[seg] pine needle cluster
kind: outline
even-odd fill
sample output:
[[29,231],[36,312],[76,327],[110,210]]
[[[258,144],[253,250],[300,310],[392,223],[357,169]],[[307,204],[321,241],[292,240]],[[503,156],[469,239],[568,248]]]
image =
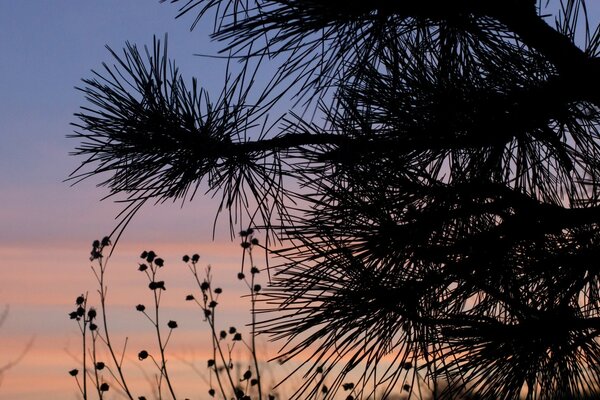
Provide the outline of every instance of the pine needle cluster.
[[[239,62],[215,102],[194,81],[187,87],[159,40],[145,54],[131,44],[81,88],[90,103],[78,115],[77,154],[87,157],[73,180],[104,174],[111,195],[125,195],[129,203],[124,215],[124,226],[144,202],[189,198],[205,180],[209,191],[222,195],[222,207],[247,216],[251,224],[279,240],[271,285],[266,290],[260,331],[286,343],[280,354],[282,362],[303,353],[306,385],[298,389],[296,399],[318,396],[312,384],[328,373],[339,376],[328,392],[332,396],[342,388],[343,377],[360,366],[362,395],[376,390],[388,394],[410,374],[421,374],[428,383],[449,382],[439,396],[452,398],[457,393],[476,393],[482,398],[573,398],[599,393],[600,249],[600,29],[594,28],[584,0],[541,1],[521,0],[458,1],[172,0],[180,5],[180,15],[197,15],[194,24],[213,17],[214,39],[221,42],[229,60]],[[292,110],[273,123],[266,117],[291,92],[303,111],[314,110],[314,119]],[[255,79],[269,62],[277,67],[266,87],[256,88]]]

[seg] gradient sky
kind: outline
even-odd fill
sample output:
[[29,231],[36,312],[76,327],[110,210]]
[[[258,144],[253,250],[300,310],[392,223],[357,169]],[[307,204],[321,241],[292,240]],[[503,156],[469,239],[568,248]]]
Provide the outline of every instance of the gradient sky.
[[[75,89],[83,78],[91,76],[90,69],[101,69],[101,63],[112,61],[104,45],[120,50],[127,41],[140,45],[151,44],[153,36],[169,35],[169,50],[185,77],[195,76],[210,92],[218,92],[222,79],[222,64],[192,54],[215,52],[216,47],[207,41],[205,29],[201,26],[193,32],[188,31],[192,21],[189,16],[175,21],[178,7],[153,0],[0,0],[0,154],[0,304],[9,306],[9,315],[0,328],[0,366],[16,358],[31,339],[34,343],[21,362],[6,373],[0,387],[0,398],[16,400],[76,399],[77,389],[67,371],[78,366],[71,354],[77,356],[79,341],[76,324],[68,319],[75,297],[87,291],[93,304],[96,287],[88,259],[91,242],[112,231],[120,207],[109,200],[99,201],[108,191],[94,186],[99,181],[87,181],[73,187],[63,181],[81,160],[68,156],[78,142],[64,137],[73,131],[74,113],[85,103],[82,94]],[[177,318],[181,324],[172,345],[179,357],[197,361],[197,367],[205,368],[207,332],[197,312],[182,300],[191,289],[189,275],[180,259],[183,254],[197,252],[202,256],[201,265],[213,264],[216,282],[225,288],[223,325],[242,324],[247,320],[246,301],[239,298],[242,287],[233,278],[241,259],[240,247],[229,240],[226,229],[221,224],[214,242],[211,228],[216,206],[214,201],[201,197],[181,208],[178,203],[145,208],[128,228],[110,262],[108,277],[110,289],[109,298],[116,341],[121,342],[126,335],[130,336],[130,365],[136,364],[135,355],[139,349],[150,345],[150,326],[132,307],[150,300],[145,279],[136,269],[140,250],[153,249],[167,260],[164,276],[169,289],[165,294],[165,319]],[[189,398],[205,398],[195,393],[205,385],[181,362],[174,366],[178,373],[177,384]],[[589,1],[594,22],[600,14],[600,1]],[[145,388],[144,378],[139,376],[140,387]]]
[[[93,304],[96,288],[88,259],[91,242],[112,231],[120,207],[109,200],[99,202],[108,191],[95,187],[99,180],[80,183],[74,187],[63,181],[81,160],[67,155],[78,142],[64,137],[73,131],[74,114],[84,102],[82,94],[75,89],[83,78],[91,76],[90,69],[101,69],[101,62],[112,62],[105,45],[119,51],[127,41],[140,45],[151,44],[154,35],[162,37],[168,32],[170,53],[186,78],[196,76],[203,86],[214,92],[220,89],[223,67],[192,54],[214,52],[201,26],[190,33],[191,18],[175,19],[178,7],[155,0],[105,0],[85,1],[63,0],[0,0],[0,133],[2,140],[0,155],[0,305],[9,305],[9,316],[0,328],[0,366],[16,358],[32,337],[33,345],[21,362],[6,373],[0,387],[0,398],[18,400],[76,398],[76,385],[66,371],[79,366],[68,353],[78,355],[79,345],[76,324],[68,319],[75,297],[88,290]],[[211,229],[216,206],[214,201],[200,197],[182,208],[177,203],[151,207],[142,211],[127,230],[110,262],[108,277],[110,289],[109,296],[116,339],[120,342],[129,334],[129,355],[133,357],[149,339],[150,325],[132,308],[136,304],[150,301],[145,277],[136,271],[139,253],[145,249],[153,249],[167,260],[163,278],[167,281],[165,318],[179,317],[180,328],[172,344],[174,350],[197,360],[204,370],[206,355],[202,340],[208,337],[198,312],[182,300],[192,288],[185,265],[180,261],[182,254],[197,252],[202,255],[202,265],[213,264],[217,281],[225,288],[223,324],[246,323],[246,302],[239,298],[242,288],[234,278],[241,259],[240,247],[229,240],[226,229],[220,229],[213,243]],[[184,395],[190,396],[204,385],[196,378],[177,381]],[[191,368],[179,365],[179,376],[190,376]]]

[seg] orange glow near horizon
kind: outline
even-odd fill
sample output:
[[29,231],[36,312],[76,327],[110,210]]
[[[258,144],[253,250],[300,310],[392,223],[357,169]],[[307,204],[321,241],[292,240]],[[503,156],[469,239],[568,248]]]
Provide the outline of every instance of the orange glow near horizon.
[[[148,387],[147,378],[140,374],[140,363],[135,355],[142,349],[157,353],[156,337],[152,325],[143,314],[135,310],[136,304],[144,304],[152,311],[153,295],[149,289],[147,275],[137,270],[142,249],[152,249],[166,261],[158,278],[165,281],[167,290],[161,294],[161,325],[164,336],[168,333],[167,321],[176,320],[179,326],[173,332],[168,349],[169,364],[176,378],[178,389],[183,393],[206,393],[207,385],[190,366],[190,362],[208,378],[206,362],[212,355],[209,325],[203,320],[202,311],[195,303],[184,301],[187,294],[199,295],[200,291],[187,266],[181,259],[183,254],[201,253],[201,260],[197,266],[202,280],[205,265],[212,264],[213,285],[223,287],[216,318],[217,330],[235,326],[247,335],[250,305],[247,298],[241,298],[248,290],[235,278],[240,266],[242,250],[236,243],[168,243],[164,241],[151,247],[122,242],[108,261],[105,278],[108,288],[107,309],[111,338],[119,350],[128,338],[125,360],[136,387]],[[80,368],[81,338],[76,321],[69,319],[68,313],[74,310],[76,296],[88,293],[88,306],[99,307],[98,284],[90,267],[99,265],[88,260],[90,248],[78,249],[67,247],[41,246],[34,252],[30,246],[2,245],[0,249],[5,264],[19,267],[2,269],[0,273],[3,284],[0,289],[3,298],[8,299],[8,316],[1,327],[3,352],[0,364],[16,360],[31,339],[33,344],[18,363],[4,374],[0,390],[0,397],[23,400],[46,398],[64,398],[65,393],[73,393],[72,398],[77,398],[77,387],[73,378],[68,375],[69,369]],[[146,373],[151,375],[154,371],[150,368]]]
[[[248,340],[250,319],[248,289],[243,282],[235,279],[240,267],[242,250],[237,243],[226,242],[222,243],[165,243],[146,244],[121,242],[108,262],[106,273],[106,283],[108,287],[107,310],[111,339],[117,350],[122,349],[127,339],[124,367],[129,377],[129,381],[139,395],[151,395],[149,382],[156,371],[149,360],[139,361],[136,353],[145,349],[156,357],[158,353],[154,328],[144,315],[135,309],[136,304],[145,304],[148,312],[152,312],[153,292],[148,289],[148,277],[138,269],[140,251],[152,249],[165,260],[165,266],[159,270],[159,279],[164,280],[167,290],[161,293],[160,317],[163,337],[169,333],[166,324],[170,319],[178,322],[178,328],[173,331],[167,350],[168,364],[179,394],[194,399],[205,399],[210,377],[206,360],[213,358],[210,327],[203,319],[202,310],[193,302],[185,301],[186,294],[193,294],[200,298],[200,290],[181,256],[196,252],[201,255],[199,265],[200,279],[205,265],[212,264],[213,286],[223,288],[216,311],[216,331],[235,326]],[[99,307],[98,288],[91,266],[98,268],[97,263],[89,261],[89,249],[50,246],[34,253],[24,246],[1,246],[0,250],[7,260],[21,269],[2,269],[2,294],[11,300],[8,318],[0,329],[3,336],[3,345],[11,351],[3,351],[3,360],[15,360],[31,338],[34,343],[19,363],[5,373],[0,392],[0,397],[22,400],[49,398],[80,398],[75,380],[67,372],[74,368],[81,369],[81,338],[76,321],[69,319],[68,313],[75,309],[75,298],[82,293],[88,293],[88,306]],[[283,367],[276,362],[264,364],[265,385],[272,387],[287,375],[303,358],[298,358]],[[283,343],[267,343],[266,338],[258,337],[257,354],[262,364],[273,358]],[[239,341],[233,357],[242,374],[252,363],[249,353]],[[299,378],[295,377],[277,391],[281,394],[289,393],[295,385],[299,386]],[[110,358],[101,345],[98,358],[107,362]],[[267,275],[263,270],[258,276],[259,283],[266,285]],[[260,266],[264,260],[257,256],[254,261]]]

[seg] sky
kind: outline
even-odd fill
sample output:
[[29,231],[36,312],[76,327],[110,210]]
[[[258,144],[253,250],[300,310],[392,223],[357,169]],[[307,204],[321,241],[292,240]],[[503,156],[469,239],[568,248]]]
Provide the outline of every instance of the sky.
[[[121,206],[109,200],[99,201],[109,192],[96,186],[98,180],[85,181],[73,187],[66,179],[82,160],[68,155],[78,143],[65,137],[74,131],[75,114],[85,102],[82,93],[75,88],[104,62],[112,62],[105,45],[120,51],[127,40],[141,46],[152,43],[153,37],[168,34],[170,55],[177,63],[184,77],[197,77],[200,84],[213,93],[219,92],[224,67],[215,60],[194,56],[195,53],[214,53],[219,48],[208,41],[206,25],[200,25],[190,33],[191,15],[176,20],[177,6],[155,0],[0,0],[0,188],[0,307],[7,306],[8,314],[0,326],[0,366],[18,358],[24,349],[28,348],[23,358],[4,374],[0,383],[0,398],[14,400],[77,399],[77,386],[67,371],[78,367],[80,337],[76,323],[68,318],[78,294],[88,293],[91,304],[97,304],[97,287],[89,259],[90,244],[113,230]],[[171,342],[176,383],[182,394],[194,399],[204,398],[205,382],[190,368],[189,361],[204,372],[208,346],[208,331],[198,310],[182,300],[195,286],[181,258],[183,254],[200,253],[200,266],[212,265],[215,280],[224,290],[219,322],[225,328],[233,324],[241,326],[248,322],[248,304],[243,285],[234,278],[239,267],[242,253],[238,244],[231,241],[223,224],[218,225],[216,236],[212,238],[212,224],[218,204],[210,198],[200,197],[188,204],[163,204],[143,209],[128,228],[109,262],[107,277],[109,284],[109,318],[113,322],[115,340],[120,344],[129,337],[126,362],[141,393],[148,387],[135,356],[140,349],[152,347],[151,325],[133,308],[136,304],[150,302],[146,279],[137,270],[141,250],[154,250],[168,262],[162,273],[168,289],[164,296],[164,320],[177,318],[180,325]],[[591,10],[596,22],[600,13],[600,2],[591,1]]]
[[[168,34],[169,52],[186,78],[196,77],[209,91],[218,92],[222,79],[222,66],[193,54],[213,52],[217,49],[206,38],[207,31],[201,25],[190,33],[191,17],[176,20],[177,6],[155,0],[32,0],[22,1],[0,0],[0,134],[2,138],[0,154],[0,308],[8,306],[8,315],[0,327],[0,366],[17,358],[32,340],[31,346],[19,363],[4,374],[0,387],[0,398],[18,400],[77,398],[77,386],[67,371],[78,367],[80,337],[76,323],[68,318],[78,295],[88,292],[91,304],[97,304],[97,287],[89,259],[92,241],[110,233],[116,224],[115,218],[122,207],[110,200],[100,201],[108,192],[92,180],[72,186],[65,180],[82,160],[69,155],[78,142],[65,136],[73,132],[74,113],[85,103],[82,93],[75,89],[95,69],[112,60],[105,45],[120,51],[127,41],[142,46],[152,43],[153,37]],[[167,286],[164,298],[165,320],[179,317],[179,326],[169,346],[183,362],[173,361],[173,368],[178,372],[181,394],[196,398],[204,397],[193,393],[206,393],[202,381],[185,362],[195,360],[198,367],[205,371],[208,332],[197,309],[183,300],[194,287],[190,275],[181,259],[182,254],[201,254],[200,266],[212,264],[216,282],[224,286],[222,325],[247,323],[248,302],[240,297],[245,288],[235,279],[242,255],[239,245],[231,241],[223,224],[219,224],[216,237],[212,239],[212,224],[216,209],[215,200],[198,197],[193,203],[160,205],[144,209],[128,228],[109,262],[108,270],[110,319],[114,321],[115,340],[120,344],[129,336],[129,364],[132,374],[139,375],[135,354],[144,346],[153,347],[151,325],[133,308],[137,304],[151,301],[146,278],[137,271],[140,251],[152,249],[167,261],[163,276]],[[148,385],[144,378],[138,378],[141,395]]]

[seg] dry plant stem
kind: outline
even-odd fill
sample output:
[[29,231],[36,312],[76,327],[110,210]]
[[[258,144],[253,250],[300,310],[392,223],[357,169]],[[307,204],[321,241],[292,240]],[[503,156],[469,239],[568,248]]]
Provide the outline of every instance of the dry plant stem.
[[[228,379],[231,388],[235,396],[235,385],[231,376],[229,365],[229,362],[225,358],[217,336],[215,327],[214,318],[214,312],[209,318],[209,324],[211,329],[213,341],[213,355],[215,350],[218,350],[219,355]],[[219,375],[218,366],[215,360],[214,370],[217,380],[224,397],[224,398],[228,397],[225,395]],[[216,360],[216,357],[212,359]]]
[[75,378],[75,379],[78,387],[80,391],[84,397],[83,398],[84,400],[87,399],[86,394],[85,396],[84,391],[78,378],[77,377],[76,375]]
[[[229,355],[229,360],[226,360],[217,336],[215,320],[215,314],[213,309],[210,315],[207,319],[208,320],[211,331],[213,343],[213,351],[215,346],[219,353],[220,358],[227,376],[229,383],[234,394],[235,395],[236,386],[231,375],[230,369],[229,367],[231,359],[231,355]],[[220,386],[222,384],[219,377],[218,366],[216,361],[214,366],[215,370],[215,374],[217,378]],[[209,280],[210,269],[208,269],[207,273],[207,277]],[[208,310],[206,303],[202,310]],[[213,301],[212,292],[211,293],[211,301]],[[199,283],[199,280],[196,276],[196,279]]]
[[[18,356],[0,366],[0,387],[2,386],[2,382],[5,372],[17,365],[25,356],[32,347],[34,342],[34,337],[32,337]],[[4,309],[0,314],[0,326],[2,326],[8,316],[9,311],[9,307],[7,304]]]
[[[207,310],[209,310],[207,303],[208,297],[202,290],[202,283],[198,275],[196,262],[192,261],[188,266],[197,284],[201,291],[203,297],[204,305],[200,304],[196,299],[195,301],[201,308],[205,314],[205,317],[210,326],[213,345],[213,360],[215,361],[214,370],[218,385],[224,399],[228,399],[223,386],[223,384],[219,375],[217,360],[217,351],[219,356],[226,372],[228,380],[232,390],[235,395],[235,385],[231,376],[228,363],[225,358],[216,332],[214,312],[211,312],[209,316],[206,315]],[[206,276],[207,282],[211,282],[210,265],[206,270]],[[211,299],[213,301],[211,288],[209,288]]]
[[[86,400],[87,398],[87,366],[86,361],[87,363],[86,356],[87,352],[86,347],[86,332],[87,324],[84,313],[83,320],[83,325],[80,324],[80,328],[82,333],[82,353],[83,361],[82,359],[83,377],[83,390],[82,388],[83,399]],[[83,304],[84,311],[86,309],[87,299],[87,294]],[[79,381],[78,382],[79,385]]]
[[96,367],[97,363],[96,348],[97,334],[94,333],[94,331],[89,331],[91,332],[92,340],[92,357],[94,376],[95,384],[99,399],[101,400],[103,397],[103,393],[100,389],[100,383],[99,379],[98,370]]
[[162,389],[164,377],[161,366],[152,355],[147,356],[150,358],[156,367],[162,373],[155,375],[156,383],[156,389],[157,391],[155,395],[160,400],[162,400]]
[[108,262],[108,259],[105,263],[101,257],[98,261],[100,267],[100,271],[99,275],[93,267],[92,268],[100,287],[98,291],[100,298],[102,320],[104,331],[104,337],[100,336],[107,347],[114,363],[117,369],[118,377],[120,378],[115,381],[121,386],[126,395],[131,400],[135,400],[127,385],[122,369],[123,355],[125,351],[124,347],[120,362],[119,360],[118,360],[110,339],[107,320],[106,305],[107,288],[104,283],[104,276]]
[[86,331],[87,325],[85,321],[85,317],[84,315],[83,332],[82,348],[83,360],[83,383],[84,399],[87,399],[87,361],[86,352],[87,354],[86,345],[86,335],[87,337]]
[[[252,320],[251,325],[251,352],[257,376],[258,386],[258,392],[259,400],[262,400],[262,385],[260,373],[260,370],[256,353],[256,311],[255,313],[257,293],[254,289],[255,289],[255,274],[251,272],[251,316]],[[251,249],[248,249],[250,264],[250,268],[254,267],[254,264]]]
[[[216,335],[213,328],[211,327],[214,325],[214,321],[210,324],[212,332],[213,357],[214,358],[211,359],[216,360],[217,354],[217,348],[219,348],[219,352],[221,353],[221,352]],[[215,375],[219,388],[224,399],[228,398],[227,397],[222,383],[219,375],[218,368],[216,362],[213,366]]]
[[161,361],[160,370],[162,375],[167,383],[168,388],[171,395],[174,400],[176,400],[176,396],[169,377],[166,365],[165,350],[167,342],[163,343],[160,329],[159,324],[159,315],[160,293],[156,293],[158,289],[154,291],[155,315],[154,323],[159,347]]
[[[154,308],[154,320],[152,321],[155,328],[160,353],[161,361],[159,368],[162,377],[164,377],[173,400],[176,400],[176,396],[169,377],[166,365],[165,350],[170,334],[169,335],[166,342],[163,343],[162,337],[159,324],[159,313],[160,301],[162,290],[158,288],[153,290]],[[150,281],[154,283],[157,273],[158,266],[152,262],[150,262],[150,268],[151,274],[145,271]]]

